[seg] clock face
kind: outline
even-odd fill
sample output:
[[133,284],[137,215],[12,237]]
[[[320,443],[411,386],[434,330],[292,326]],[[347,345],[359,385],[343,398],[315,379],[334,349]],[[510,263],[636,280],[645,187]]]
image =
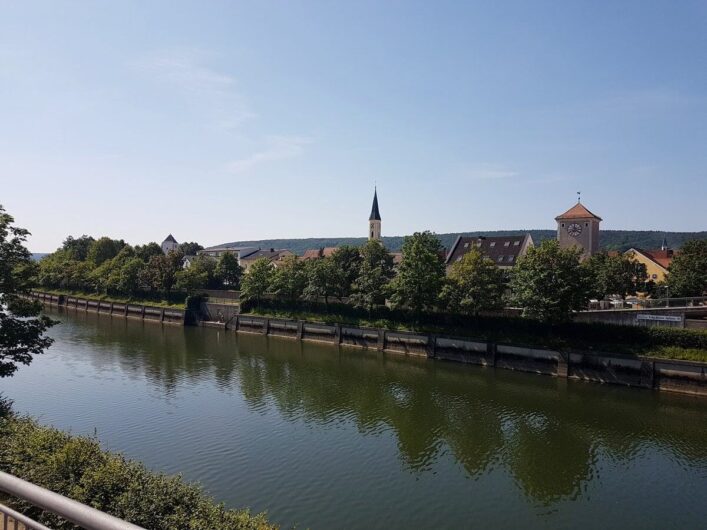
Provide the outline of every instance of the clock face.
[[582,230],[582,228],[580,224],[574,223],[570,224],[567,228],[567,233],[571,236],[575,237],[581,234]]

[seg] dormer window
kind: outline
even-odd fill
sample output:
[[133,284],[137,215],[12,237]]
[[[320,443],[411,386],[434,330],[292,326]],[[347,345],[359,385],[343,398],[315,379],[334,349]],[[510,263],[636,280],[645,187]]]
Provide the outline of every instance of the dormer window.
[[464,247],[465,249],[469,247],[469,243],[467,241],[465,244],[464,242]]
[[514,244],[514,246],[519,246],[520,242],[521,241],[515,241]]
[[504,241],[504,247],[509,247],[510,245],[510,241],[506,241],[505,243]]
[[489,246],[493,248],[494,246],[495,248],[496,243],[497,242],[490,242]]

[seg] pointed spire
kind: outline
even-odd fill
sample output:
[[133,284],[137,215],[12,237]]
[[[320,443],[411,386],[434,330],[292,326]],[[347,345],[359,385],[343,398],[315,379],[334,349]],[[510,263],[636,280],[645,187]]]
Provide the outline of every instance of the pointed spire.
[[661,250],[666,251],[664,250],[668,250],[668,248],[667,237],[664,235],[663,241],[661,245]]
[[370,221],[376,220],[380,222],[381,218],[378,205],[377,192],[377,187],[375,187],[374,190],[374,195],[371,213],[369,218],[369,222]]

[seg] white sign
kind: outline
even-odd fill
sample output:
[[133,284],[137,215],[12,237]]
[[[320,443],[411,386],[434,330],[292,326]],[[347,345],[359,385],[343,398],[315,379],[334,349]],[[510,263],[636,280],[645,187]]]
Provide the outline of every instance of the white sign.
[[683,317],[681,316],[656,315],[649,314],[639,314],[636,316],[637,320],[659,321],[678,322],[682,322]]

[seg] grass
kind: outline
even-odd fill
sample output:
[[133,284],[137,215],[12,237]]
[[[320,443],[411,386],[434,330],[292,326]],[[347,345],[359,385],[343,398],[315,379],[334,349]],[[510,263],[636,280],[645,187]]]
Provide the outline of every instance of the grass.
[[564,351],[573,350],[588,353],[606,353],[692,361],[707,362],[707,349],[682,347],[671,345],[604,341],[600,335],[592,340],[577,338],[567,334],[546,334],[536,333],[513,325],[513,320],[509,319],[509,324],[501,329],[485,329],[481,327],[446,326],[425,324],[415,325],[409,322],[402,322],[389,319],[371,319],[340,314],[335,312],[325,313],[314,311],[267,308],[252,308],[248,314],[267,317],[300,320],[330,324],[342,324],[363,327],[381,328],[393,331],[410,331],[431,334],[474,338],[480,340],[490,340],[500,343],[533,346]]
[[158,300],[142,297],[135,297],[116,295],[106,295],[89,292],[72,290],[62,290],[42,288],[37,290],[50,294],[75,296],[88,299],[120,303],[127,303],[177,309],[185,309],[184,302],[177,303],[162,299]]

